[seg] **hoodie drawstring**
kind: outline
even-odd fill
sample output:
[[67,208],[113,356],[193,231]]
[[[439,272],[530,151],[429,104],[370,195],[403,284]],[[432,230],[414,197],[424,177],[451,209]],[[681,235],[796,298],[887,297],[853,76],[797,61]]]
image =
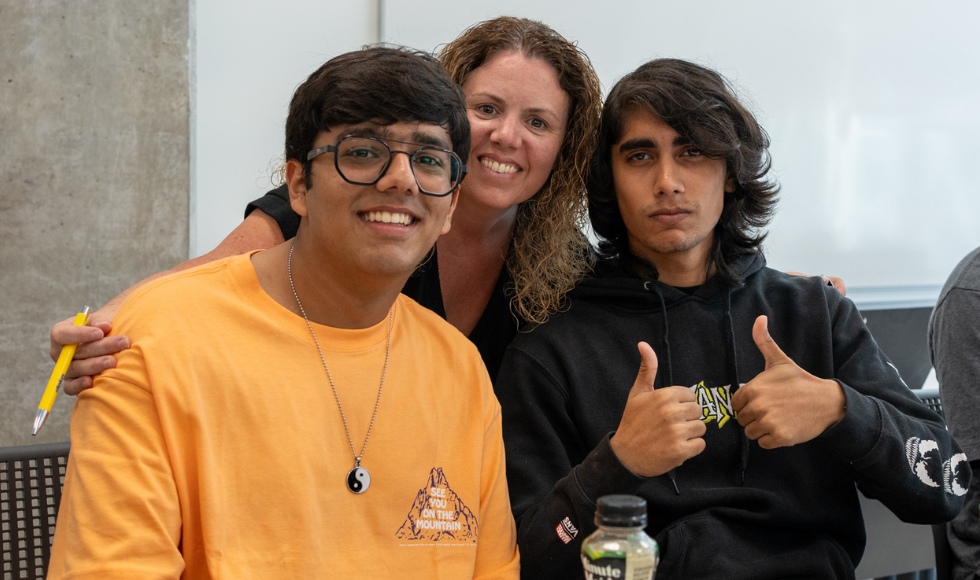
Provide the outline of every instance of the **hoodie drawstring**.
[[[730,384],[730,393],[734,394],[740,386],[738,375],[738,370],[735,346],[735,337],[731,314],[731,298],[733,290],[730,286],[727,290],[725,304],[723,312],[723,333],[726,339],[726,350],[727,368]],[[739,426],[740,436],[740,472],[738,482],[739,486],[744,486],[745,476],[749,460],[750,445],[744,429]]]
[[[665,359],[665,379],[662,383],[666,386],[672,386],[674,383],[672,373],[672,360],[670,351],[669,334],[669,328],[667,318],[667,311],[664,297],[658,286],[654,283],[652,286],[656,291],[661,307],[661,311],[663,319],[663,329],[662,344],[664,345]],[[680,495],[679,487],[677,483],[675,470],[673,468],[667,473],[675,490],[676,495]],[[649,289],[652,283],[648,282],[644,285]]]
[[[738,370],[736,347],[736,340],[731,313],[731,305],[733,289],[729,287],[726,291],[722,322],[723,326],[722,332],[726,342],[726,362],[728,376],[730,383],[730,393],[734,394],[740,386]],[[669,326],[667,318],[667,310],[664,296],[657,284],[648,281],[645,286],[648,290],[652,287],[655,291],[659,300],[663,321],[662,343],[665,357],[663,364],[664,375],[663,385],[670,386],[674,384],[672,369],[672,361],[669,338]],[[749,461],[750,445],[743,428],[739,425],[740,439],[740,471],[738,475],[738,485],[744,486],[745,476]],[[680,495],[679,487],[677,483],[675,469],[668,471],[668,476],[672,483],[676,494]]]
[[654,285],[658,297],[660,302],[663,319],[663,332],[662,339],[666,356],[665,367],[666,378],[665,385],[670,387],[674,384],[672,372],[672,359],[670,350],[669,333],[669,327],[667,317],[667,311],[664,297],[658,286]]

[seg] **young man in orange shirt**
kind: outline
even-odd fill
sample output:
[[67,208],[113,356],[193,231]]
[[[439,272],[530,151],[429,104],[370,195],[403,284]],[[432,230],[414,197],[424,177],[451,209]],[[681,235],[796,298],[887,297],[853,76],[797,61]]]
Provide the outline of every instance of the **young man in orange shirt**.
[[432,57],[401,49],[373,48],[338,56],[313,73],[293,96],[286,128],[286,175],[292,206],[302,219],[296,239],[274,248],[208,264],[149,284],[131,295],[114,319],[114,331],[128,335],[134,344],[79,397],[72,420],[72,449],[48,578],[263,578],[282,577],[517,578],[518,558],[505,478],[499,407],[477,349],[448,323],[398,292],[440,235],[448,231],[470,144],[464,96]]

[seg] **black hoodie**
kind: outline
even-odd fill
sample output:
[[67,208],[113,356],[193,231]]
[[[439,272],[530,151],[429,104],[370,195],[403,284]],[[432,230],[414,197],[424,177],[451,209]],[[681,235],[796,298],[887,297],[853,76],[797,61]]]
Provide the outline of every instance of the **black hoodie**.
[[[970,474],[947,462],[959,449],[941,419],[918,401],[872,338],[855,306],[817,278],[792,277],[766,268],[762,255],[749,255],[736,264],[745,285],[731,289],[713,278],[690,293],[631,275],[614,260],[598,263],[595,274],[570,294],[569,308],[532,332],[518,336],[507,351],[495,387],[502,406],[508,477],[525,579],[583,577],[578,555],[582,540],[594,530],[593,517],[597,497],[613,493],[636,494],[648,500],[649,532],[659,542],[662,554],[657,580],[676,578],[852,578],[867,541],[855,487],[881,501],[905,521],[930,524],[950,520],[958,511]],[[752,323],[762,314],[769,315],[769,331],[778,346],[803,369],[818,377],[838,380],[846,397],[846,416],[812,442],[766,451],[746,438],[729,403],[734,385],[745,384],[765,369],[764,359],[752,339]],[[659,357],[655,388],[679,384],[695,389],[707,425],[706,450],[663,477],[640,478],[623,467],[610,448],[609,437],[618,425],[640,363],[636,343],[647,340]]]

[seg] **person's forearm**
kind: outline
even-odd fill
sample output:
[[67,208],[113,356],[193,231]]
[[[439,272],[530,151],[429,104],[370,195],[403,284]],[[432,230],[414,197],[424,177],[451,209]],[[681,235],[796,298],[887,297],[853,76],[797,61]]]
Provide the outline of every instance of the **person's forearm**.
[[130,346],[128,338],[124,335],[106,336],[112,329],[111,321],[127,297],[140,287],[163,276],[223,258],[273,246],[283,242],[283,236],[276,221],[260,210],[255,210],[213,250],[207,254],[184,262],[167,271],[152,275],[131,286],[90,315],[88,325],[84,327],[74,327],[72,317],[55,324],[50,333],[50,357],[56,362],[64,345],[74,344],[78,346],[62,387],[66,394],[74,395],[92,386],[94,375],[115,366],[116,361],[113,355]]
[[160,272],[147,277],[127,288],[96,311],[107,319],[111,319],[128,296],[145,284],[173,273],[188,269],[217,260],[259,249],[266,249],[283,242],[284,238],[275,220],[260,210],[255,210],[213,250],[201,256],[183,262],[166,271]]
[[94,313],[102,315],[106,319],[111,320],[121,305],[129,295],[142,286],[152,281],[163,277],[177,271],[191,267],[192,266],[185,266],[189,261],[176,266],[170,270],[151,275],[136,283],[129,287],[109,301]]
[[[606,438],[580,463],[564,477],[557,481],[549,492],[541,497],[519,499],[515,504],[531,506],[518,515],[518,542],[521,552],[522,578],[579,578],[582,570],[577,556],[581,548],[582,541],[596,529],[593,519],[596,501],[601,496],[611,494],[636,494],[645,480],[630,473],[617,459]],[[512,496],[521,496],[520,490],[512,491]]]
[[846,398],[844,419],[826,430],[820,437],[823,443],[836,450],[854,473],[859,489],[867,495],[880,501],[903,521],[924,524],[934,524],[951,519],[960,509],[965,491],[965,456],[939,416],[927,409],[906,386],[898,370],[880,350],[863,323],[861,314],[850,301],[842,300],[836,305],[833,324],[836,377]]

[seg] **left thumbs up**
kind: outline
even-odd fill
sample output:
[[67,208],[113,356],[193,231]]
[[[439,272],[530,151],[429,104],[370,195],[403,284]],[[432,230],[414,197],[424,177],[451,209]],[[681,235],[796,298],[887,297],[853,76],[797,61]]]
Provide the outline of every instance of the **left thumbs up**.
[[768,331],[768,317],[763,315],[756,318],[752,331],[753,339],[765,360],[765,370],[735,392],[731,399],[739,424],[743,426],[747,437],[758,442],[761,448],[768,449],[790,446],[810,441],[844,417],[844,393],[836,381],[818,378],[798,366],[774,341]]
[[771,337],[768,330],[768,317],[764,315],[757,317],[753,326],[752,335],[755,343],[762,354],[766,362],[765,370],[769,370],[774,367],[781,364],[795,364],[779,347]]

